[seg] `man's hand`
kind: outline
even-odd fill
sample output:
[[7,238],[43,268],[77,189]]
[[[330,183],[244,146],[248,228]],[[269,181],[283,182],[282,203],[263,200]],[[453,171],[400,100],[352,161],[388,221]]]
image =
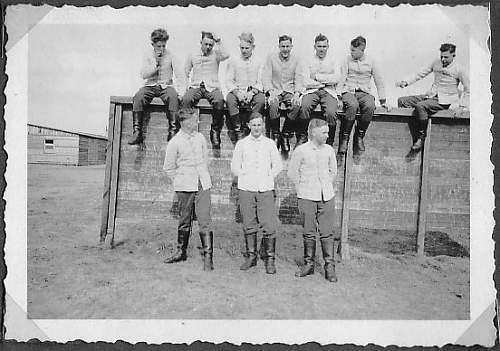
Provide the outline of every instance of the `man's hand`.
[[245,91],[244,91],[240,89],[235,89],[233,92],[236,96],[239,102],[240,101],[244,101],[245,96],[245,94],[246,96]]
[[297,92],[295,92],[291,100],[291,103],[294,105],[300,106],[300,94]]
[[338,96],[337,101],[337,106],[339,110],[342,110],[344,106],[343,103],[341,96]]
[[403,88],[407,87],[409,85],[408,82],[407,82],[403,80],[404,81],[398,81],[395,83],[396,87]]
[[269,93],[268,102],[270,104],[274,102],[276,102],[276,104],[279,100],[278,99],[278,95],[276,91],[275,90],[271,90],[267,93]]
[[251,101],[254,95],[253,91],[251,90],[244,92],[243,102],[246,104],[249,104]]
[[381,107],[385,108],[387,112],[390,112],[392,110],[392,106],[386,102],[385,102],[381,104]]
[[454,118],[463,118],[464,116],[468,111],[468,109],[467,108],[463,106],[460,106],[452,109],[450,109]]

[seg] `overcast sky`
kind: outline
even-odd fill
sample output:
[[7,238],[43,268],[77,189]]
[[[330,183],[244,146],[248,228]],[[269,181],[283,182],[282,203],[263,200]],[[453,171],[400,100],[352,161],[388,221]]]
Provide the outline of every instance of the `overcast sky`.
[[[138,73],[143,52],[150,49],[149,33],[157,27],[166,27],[171,37],[167,45],[182,61],[188,53],[199,48],[200,33],[203,29],[217,31],[231,55],[239,55],[237,35],[243,31],[252,31],[256,39],[256,55],[264,58],[267,53],[277,49],[278,34],[289,33],[294,39],[294,53],[305,58],[313,54],[314,37],[321,32],[330,38],[330,53],[340,60],[348,54],[349,40],[360,34],[367,38],[366,53],[377,59],[381,65],[389,103],[395,105],[398,96],[423,92],[431,85],[432,76],[404,90],[395,87],[395,81],[415,72],[439,56],[439,45],[445,41],[457,44],[457,61],[464,66],[469,67],[470,25],[484,20],[484,10],[469,6],[450,8],[439,6],[424,6],[417,9],[406,6],[395,8],[372,6],[348,8],[341,6],[306,8],[295,6],[286,8],[279,6],[255,7],[240,7],[235,9],[166,7],[162,8],[130,8],[119,10],[108,8],[78,8],[66,7],[53,10],[28,33],[28,122],[66,130],[100,134],[105,134],[108,117],[109,96],[114,95],[134,95],[142,83]],[[226,70],[223,64],[221,74]]]

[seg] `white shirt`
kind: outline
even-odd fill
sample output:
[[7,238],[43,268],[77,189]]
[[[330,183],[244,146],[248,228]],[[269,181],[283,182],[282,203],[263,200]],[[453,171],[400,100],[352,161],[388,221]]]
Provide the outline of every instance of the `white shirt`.
[[[304,94],[314,93],[321,87],[336,99],[338,94],[336,88],[341,78],[340,67],[333,58],[327,55],[321,60],[315,53],[314,55],[305,66],[304,73],[304,84],[305,90]],[[317,79],[321,80],[322,82],[318,81]]]

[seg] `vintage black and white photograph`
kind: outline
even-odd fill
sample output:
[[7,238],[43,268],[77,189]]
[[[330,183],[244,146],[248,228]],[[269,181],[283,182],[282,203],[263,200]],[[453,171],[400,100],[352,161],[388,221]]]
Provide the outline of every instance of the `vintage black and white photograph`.
[[494,345],[493,240],[491,142],[489,20],[487,5],[431,6],[294,6],[180,7],[60,7],[21,5],[7,7],[6,146],[7,153],[6,226],[7,298],[6,337],[18,339],[152,342],[301,342],[416,345],[473,344]]

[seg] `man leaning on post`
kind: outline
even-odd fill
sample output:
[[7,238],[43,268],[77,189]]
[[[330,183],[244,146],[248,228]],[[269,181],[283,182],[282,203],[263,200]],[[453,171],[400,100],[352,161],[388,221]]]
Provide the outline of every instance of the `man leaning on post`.
[[308,128],[309,141],[295,149],[292,154],[288,169],[288,176],[296,186],[299,210],[304,219],[303,228],[304,264],[296,274],[297,277],[303,277],[314,273],[316,245],[316,235],[318,231],[323,255],[325,278],[332,283],[337,281],[334,258],[334,218],[337,166],[336,158],[334,149],[326,143],[329,128],[326,121],[318,119],[311,119]]
[[[427,126],[429,116],[441,110],[449,109],[450,107],[454,108],[454,116],[460,116],[463,112],[469,108],[470,86],[468,72],[454,60],[455,57],[456,45],[445,43],[440,46],[440,59],[436,59],[418,73],[404,80],[397,82],[396,86],[404,88],[427,76],[432,72],[434,73],[434,81],[430,90],[426,93],[422,95],[400,97],[398,100],[398,107],[414,108],[414,118],[410,120],[412,128],[416,129],[416,137],[410,151],[417,154],[423,147],[426,136]],[[462,97],[460,99],[458,89],[459,83],[462,83],[464,90]]]
[[185,64],[184,71],[187,78],[192,71],[189,88],[182,98],[182,107],[194,107],[201,98],[206,98],[212,106],[212,121],[210,133],[210,139],[213,147],[218,148],[221,142],[220,136],[224,121],[224,98],[222,94],[218,75],[220,62],[229,58],[229,55],[222,45],[221,39],[211,32],[207,32],[203,31],[201,35],[200,50],[188,56]]
[[[169,127],[167,140],[170,140],[178,130],[177,114],[179,107],[179,95],[173,84],[173,79],[174,73],[180,90],[184,90],[185,82],[185,77],[178,61],[166,47],[169,36],[166,30],[162,29],[156,29],[151,34],[151,43],[153,50],[147,52],[143,60],[141,71],[141,76],[144,80],[144,86],[133,96],[133,135],[128,144],[132,145],[139,144],[143,141],[143,118],[144,108],[149,105],[154,97],[160,97],[164,103],[167,109],[167,116]],[[178,91],[181,95],[183,91]]]
[[262,232],[263,257],[267,274],[276,274],[275,261],[276,233],[276,217],[274,205],[274,188],[275,179],[282,169],[281,157],[275,143],[264,135],[264,121],[262,115],[254,111],[249,118],[250,134],[236,143],[231,163],[231,170],[234,176],[238,177],[239,205],[242,218],[246,249],[246,258],[240,269],[246,271],[257,264],[257,234],[260,228]]
[[199,234],[202,246],[202,252],[205,271],[213,270],[213,233],[211,229],[211,217],[210,212],[211,206],[210,189],[212,185],[208,167],[208,147],[204,136],[198,132],[198,116],[195,110],[191,108],[179,110],[179,119],[181,126],[180,132],[175,135],[167,145],[164,166],[164,170],[169,178],[173,180],[173,187],[178,199],[180,210],[180,215],[178,224],[177,249],[176,253],[163,262],[172,263],[187,260],[187,249],[193,221],[193,213],[196,214],[200,230]]

